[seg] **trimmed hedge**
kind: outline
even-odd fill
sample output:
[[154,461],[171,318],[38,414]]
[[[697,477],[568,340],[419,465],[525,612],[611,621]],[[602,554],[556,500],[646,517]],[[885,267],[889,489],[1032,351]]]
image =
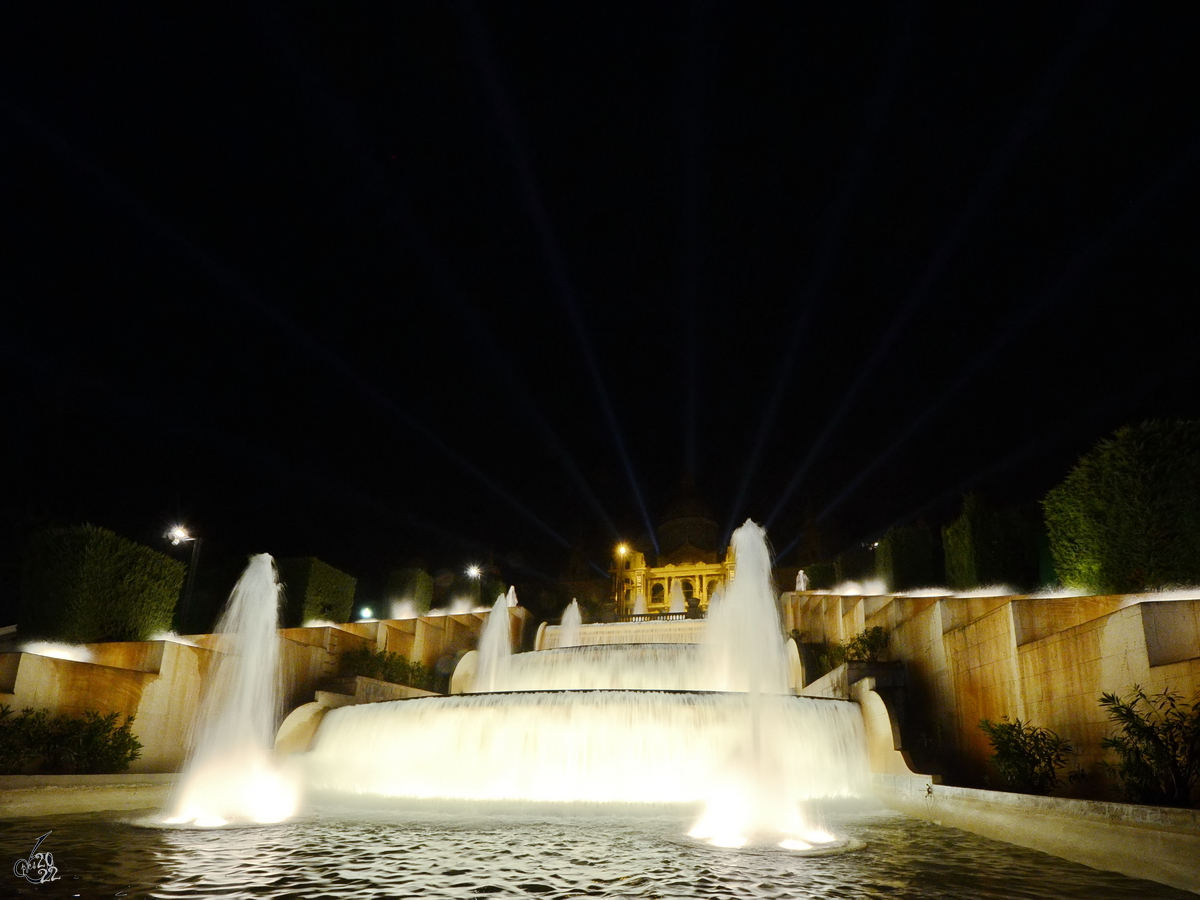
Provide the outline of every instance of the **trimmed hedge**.
[[863,582],[875,577],[875,568],[874,551],[864,548],[856,548],[852,550],[845,551],[837,556],[834,563],[836,579],[838,583],[849,581]]
[[808,589],[813,590],[829,590],[837,583],[836,565],[832,562],[819,562],[803,567],[808,579]]
[[27,545],[22,574],[19,630],[23,637],[55,639],[70,642],[127,641],[147,640],[154,632],[170,630],[187,566],[160,552],[128,540],[106,529],[86,524],[74,527],[49,529],[36,533]]
[[1132,593],[1200,581],[1200,422],[1151,421],[1121,428],[1082,457],[1064,481],[1048,493],[1042,504],[1058,577],[1063,585],[1100,593]]
[[932,532],[922,521],[913,525],[891,528],[880,541],[876,551],[876,576],[884,581],[890,591],[905,591],[923,587],[929,587],[940,581],[935,543]]
[[389,575],[386,583],[385,596],[389,603],[399,601],[410,601],[414,604],[417,614],[424,614],[430,610],[433,599],[433,580],[431,575],[422,568],[403,568],[394,570]]
[[295,627],[313,619],[338,623],[349,621],[352,615],[357,579],[314,557],[303,557],[280,561],[277,565],[285,598],[283,619],[285,627]]
[[1040,581],[1039,541],[1042,529],[1035,511],[1012,508],[994,509],[978,494],[966,494],[963,499],[962,511],[959,517],[942,529],[946,579],[950,588],[957,590],[968,590],[988,585],[1005,584],[1021,589],[1031,589]]

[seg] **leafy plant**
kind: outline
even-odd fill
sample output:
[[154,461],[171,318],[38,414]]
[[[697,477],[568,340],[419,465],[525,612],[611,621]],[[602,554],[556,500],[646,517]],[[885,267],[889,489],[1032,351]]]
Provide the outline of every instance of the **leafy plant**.
[[35,534],[27,545],[22,573],[19,627],[22,635],[76,642],[146,640],[155,632],[169,629],[183,583],[186,566],[164,554],[121,537],[106,529],[86,524],[78,527],[48,529]]
[[48,710],[27,708],[14,716],[8,705],[0,708],[0,774],[101,774],[123,772],[141,755],[142,744],[131,732],[133,717],[125,717],[122,723],[118,713],[85,712],[81,717],[63,713],[52,716]]
[[946,579],[950,587],[961,591],[993,584],[1006,584],[1027,588],[1037,583],[1039,576],[1039,539],[1042,529],[1036,510],[1018,507],[999,509],[991,507],[980,495],[972,493],[964,496],[960,516],[942,529]]
[[277,564],[285,598],[283,614],[287,626],[297,626],[312,620],[339,622],[348,622],[352,614],[357,579],[314,557],[303,557],[281,561]]
[[903,591],[929,586],[939,581],[936,548],[932,532],[923,521],[907,526],[897,526],[889,529],[879,542],[875,557],[876,575],[893,591]]
[[879,661],[890,642],[890,636],[886,629],[881,626],[872,626],[851,639],[845,646],[844,656],[846,660],[874,662]]
[[1051,730],[1022,722],[1019,718],[1011,722],[1004,716],[1000,722],[981,720],[979,727],[987,734],[993,749],[991,761],[1004,784],[1012,790],[1020,793],[1045,794],[1053,790],[1061,783],[1058,772],[1075,752],[1074,746]]
[[364,648],[360,648],[343,652],[340,658],[340,670],[342,674],[368,677],[430,691],[437,691],[442,686],[437,672],[417,661],[410,661],[398,654]]
[[1058,577],[1064,585],[1096,592],[1129,593],[1200,581],[1200,422],[1150,422],[1123,428],[1085,455],[1062,483],[1048,493],[1042,504]]
[[1182,702],[1182,695],[1166,689],[1157,694],[1147,695],[1137,684],[1126,699],[1112,693],[1103,693],[1099,702],[1107,711],[1110,721],[1120,726],[1120,734],[1102,740],[1102,746],[1117,751],[1117,765],[1106,764],[1106,768],[1115,775],[1122,794],[1135,802],[1182,807],[1190,806],[1200,777],[1200,695],[1189,704]]

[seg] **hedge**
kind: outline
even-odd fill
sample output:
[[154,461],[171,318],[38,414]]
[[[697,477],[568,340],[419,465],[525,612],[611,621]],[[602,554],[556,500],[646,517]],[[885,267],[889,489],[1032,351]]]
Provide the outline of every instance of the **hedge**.
[[86,711],[81,718],[65,713],[52,714],[49,710],[26,708],[14,716],[6,704],[0,707],[0,774],[102,774],[124,772],[141,754],[142,744],[131,732],[133,718],[127,716],[118,724],[119,713]]
[[413,567],[393,570],[389,575],[385,586],[385,596],[389,602],[408,601],[413,603],[417,614],[427,613],[431,607],[433,599],[433,578],[425,569]]
[[1034,588],[1040,581],[1039,545],[1042,527],[1035,510],[1028,510],[1017,507],[998,509],[992,507],[978,494],[964,495],[960,516],[942,529],[946,579],[950,587],[956,590],[968,590],[987,585],[1004,584],[1020,589]]
[[1200,422],[1174,421],[1151,421],[1121,428],[1082,457],[1063,482],[1048,493],[1042,504],[1058,578],[1064,586],[1100,593],[1129,593],[1200,582]]
[[285,627],[295,627],[312,620],[329,621],[337,623],[350,621],[352,615],[356,582],[355,578],[314,557],[303,557],[280,561],[277,565],[285,597],[283,619]]
[[868,580],[875,577],[875,567],[874,552],[866,548],[857,548],[845,551],[837,556],[834,564],[837,582],[855,581],[860,582]]
[[27,545],[22,573],[19,630],[23,637],[79,642],[147,640],[156,632],[170,630],[187,566],[160,552],[128,540],[106,529],[86,524],[79,526],[49,529],[36,533]]
[[934,585],[940,578],[936,549],[932,531],[923,522],[912,525],[893,527],[881,539],[876,550],[876,576],[884,581],[890,591],[905,591]]

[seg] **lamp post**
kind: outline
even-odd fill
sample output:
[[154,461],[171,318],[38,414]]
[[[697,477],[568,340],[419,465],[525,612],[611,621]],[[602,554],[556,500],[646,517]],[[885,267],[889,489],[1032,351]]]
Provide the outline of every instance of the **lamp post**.
[[619,543],[615,549],[616,557],[614,568],[614,582],[613,586],[614,610],[617,616],[621,616],[630,612],[625,608],[624,599],[624,561],[629,552],[628,546],[624,543]]
[[473,564],[467,567],[466,573],[474,582],[474,598],[476,607],[481,606],[481,570],[479,566]]
[[202,540],[198,537],[191,535],[185,527],[179,524],[170,529],[165,535],[174,547],[182,543],[191,543],[191,553],[184,590],[183,607],[178,618],[181,627],[186,623],[186,616],[190,611],[190,605]]

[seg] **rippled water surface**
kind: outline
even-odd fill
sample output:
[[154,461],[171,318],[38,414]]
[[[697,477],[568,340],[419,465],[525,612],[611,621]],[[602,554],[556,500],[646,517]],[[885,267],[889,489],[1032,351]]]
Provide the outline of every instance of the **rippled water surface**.
[[[832,830],[866,843],[863,850],[810,859],[780,852],[724,850],[695,846],[682,836],[690,821],[688,814],[632,815],[508,815],[422,810],[342,810],[328,808],[302,821],[261,828],[204,832],[150,829],[130,824],[137,815],[97,814],[0,822],[0,896],[74,897],[234,898],[526,897],[731,898],[1076,898],[1091,900],[1195,899],[1192,894],[1067,862],[1061,859],[879,810],[827,811],[826,821]],[[40,849],[51,853],[61,880],[35,887],[12,874],[11,863],[27,857],[38,837],[51,830]]]

